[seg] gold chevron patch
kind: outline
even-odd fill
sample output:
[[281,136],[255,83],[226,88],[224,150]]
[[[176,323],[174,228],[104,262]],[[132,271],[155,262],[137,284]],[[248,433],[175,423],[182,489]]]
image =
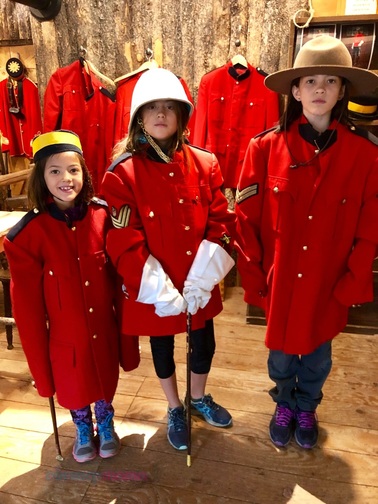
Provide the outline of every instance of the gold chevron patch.
[[129,206],[125,205],[126,206],[122,206],[117,217],[117,213],[115,208],[113,206],[111,213],[111,217],[113,225],[116,228],[124,228],[128,226],[130,218],[131,210]]
[[260,186],[256,183],[240,191],[237,188],[236,194],[235,202],[239,204],[249,198],[258,194],[258,186]]

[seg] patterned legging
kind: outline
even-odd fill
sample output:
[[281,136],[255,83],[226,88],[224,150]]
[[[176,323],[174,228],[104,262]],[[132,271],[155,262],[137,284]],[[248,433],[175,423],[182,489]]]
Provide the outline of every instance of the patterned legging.
[[[104,400],[100,400],[95,402],[94,406],[94,410],[97,423],[103,423],[106,418],[110,414],[114,415],[114,409],[111,402],[107,402]],[[74,410],[70,410],[71,415],[74,423],[81,421],[91,425],[92,421],[92,413],[91,406],[89,405],[83,408]]]

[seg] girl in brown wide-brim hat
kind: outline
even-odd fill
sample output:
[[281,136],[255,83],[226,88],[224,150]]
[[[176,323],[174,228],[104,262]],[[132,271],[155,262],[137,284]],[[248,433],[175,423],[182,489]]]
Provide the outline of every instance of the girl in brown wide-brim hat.
[[352,67],[352,58],[342,41],[322,34],[303,45],[292,68],[273,73],[264,82],[271,90],[288,95],[287,105],[278,127],[259,135],[250,141],[238,186],[235,209],[238,220],[238,265],[247,303],[264,308],[267,321],[265,344],[269,348],[268,373],[275,386],[268,392],[277,406],[268,427],[271,440],[278,447],[289,445],[293,435],[298,446],[306,449],[313,448],[318,443],[318,426],[316,410],[323,397],[322,388],[332,368],[331,342],[346,325],[349,307],[373,300],[372,265],[378,245],[378,140],[366,131],[349,123],[347,112],[348,97],[374,92],[378,85],[378,76],[366,70]]

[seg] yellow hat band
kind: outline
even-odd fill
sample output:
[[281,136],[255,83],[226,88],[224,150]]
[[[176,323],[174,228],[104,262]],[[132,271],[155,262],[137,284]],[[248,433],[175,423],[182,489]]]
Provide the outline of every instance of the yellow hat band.
[[83,155],[82,149],[79,137],[73,132],[65,130],[58,130],[56,131],[48,132],[35,137],[32,143],[32,148],[34,161],[38,161],[44,157],[63,152],[69,151],[73,151]]
[[353,112],[366,115],[367,114],[374,114],[377,110],[377,105],[363,105],[359,104],[349,101],[348,105],[348,109]]

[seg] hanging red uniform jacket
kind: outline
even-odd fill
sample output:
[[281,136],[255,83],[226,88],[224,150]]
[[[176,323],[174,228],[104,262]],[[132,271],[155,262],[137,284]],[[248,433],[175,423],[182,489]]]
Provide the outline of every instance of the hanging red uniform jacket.
[[209,150],[215,154],[219,162],[224,180],[224,187],[236,189],[249,140],[257,134],[274,125],[279,119],[279,96],[265,87],[264,82],[266,74],[248,64],[248,68],[235,66],[230,62],[210,72],[201,78],[198,95],[195,127],[192,143]]
[[46,132],[58,129],[66,129],[71,130],[78,134],[80,138],[86,163],[91,174],[96,194],[104,173],[110,162],[110,157],[113,144],[115,108],[115,99],[90,69],[88,73],[79,59],[70,65],[59,69],[50,77],[44,96],[44,131]]
[[[12,80],[7,78],[0,82],[0,130],[5,137],[9,140],[9,145],[3,145],[2,152],[9,151],[11,156],[25,156],[32,159],[31,141],[35,135],[42,132],[42,127],[41,110],[37,85],[28,78],[24,77],[20,82],[22,83],[22,105],[19,113],[13,113],[8,110],[11,106],[9,95],[8,82],[12,85]],[[15,91],[17,96],[17,88]]]
[[[134,88],[141,75],[149,69],[146,69],[125,78],[117,82],[116,101],[115,127],[114,134],[114,144],[115,144],[124,138],[127,134],[129,125],[130,115],[131,101]],[[188,126],[190,133],[189,140],[193,138],[193,132],[195,121],[195,112],[194,110],[189,122]],[[189,100],[194,103],[188,87],[184,80],[180,77],[178,78],[183,86]]]

